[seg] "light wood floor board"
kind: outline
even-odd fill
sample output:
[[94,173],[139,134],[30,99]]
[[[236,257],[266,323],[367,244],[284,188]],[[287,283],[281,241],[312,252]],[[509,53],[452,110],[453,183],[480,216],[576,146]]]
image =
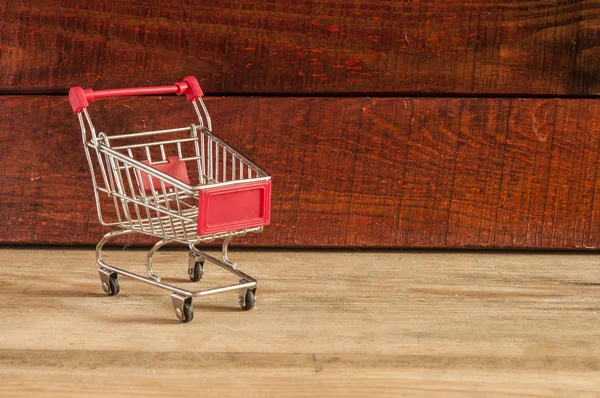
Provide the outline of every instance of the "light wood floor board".
[[[121,277],[121,294],[109,298],[101,290],[92,249],[4,248],[0,250],[0,396],[188,396],[231,397],[249,396],[306,397],[398,397],[484,397],[600,397],[600,276],[597,257],[590,254],[278,251],[234,251],[232,255],[242,270],[260,280],[256,308],[246,313],[239,309],[235,294],[228,293],[194,300],[195,319],[187,325],[176,321],[167,292]],[[155,270],[169,283],[179,278],[188,287],[185,251],[169,250],[158,254]],[[143,271],[143,250],[108,250],[106,261]],[[212,287],[227,280],[227,274],[207,265],[205,278],[199,283]]]

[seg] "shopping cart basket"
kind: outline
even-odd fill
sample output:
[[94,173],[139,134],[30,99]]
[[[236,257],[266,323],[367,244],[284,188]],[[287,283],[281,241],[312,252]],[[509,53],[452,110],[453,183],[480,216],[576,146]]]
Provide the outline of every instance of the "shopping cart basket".
[[[84,149],[91,174],[98,217],[101,224],[114,229],[103,237],[97,245],[96,254],[100,277],[104,291],[111,296],[119,293],[118,274],[173,292],[171,296],[176,315],[183,323],[193,320],[192,298],[230,291],[239,291],[239,304],[245,310],[253,309],[255,301],[257,284],[256,280],[240,271],[228,257],[228,245],[233,238],[251,232],[259,232],[270,222],[270,175],[212,133],[211,120],[202,98],[203,93],[196,79],[190,76],[171,86],[94,90],[74,86],[69,93],[70,103],[80,122]],[[119,96],[146,95],[150,94],[170,94],[185,95],[194,108],[199,123],[179,128],[114,135],[96,131],[86,108],[96,99]],[[178,242],[189,246],[188,277],[196,283],[203,277],[205,261],[216,264],[240,278],[239,284],[199,291],[191,291],[162,282],[152,269],[152,257],[161,247],[170,242]],[[106,263],[102,257],[102,247],[113,237],[137,232],[161,239],[147,253],[147,276],[139,275]],[[199,250],[195,244],[222,239],[222,257],[218,259]]]

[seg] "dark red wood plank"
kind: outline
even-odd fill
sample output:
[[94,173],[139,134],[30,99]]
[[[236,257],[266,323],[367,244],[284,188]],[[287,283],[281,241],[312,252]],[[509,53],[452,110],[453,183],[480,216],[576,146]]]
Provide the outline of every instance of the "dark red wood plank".
[[[329,247],[540,248],[592,249],[600,247],[599,200],[597,194],[600,126],[595,115],[600,114],[600,103],[592,100],[573,100],[362,98],[224,98],[207,99],[217,133],[273,174],[272,225],[261,235],[243,239],[246,244],[283,247]],[[0,118],[1,167],[0,177],[0,243],[94,244],[106,230],[98,226],[78,126],[65,97],[0,96],[0,110],[9,117]],[[100,100],[89,107],[98,128],[114,133],[183,125],[193,121],[192,111],[182,98],[148,98],[140,99]],[[149,239],[138,239],[132,243],[150,243]]]
[[100,88],[171,83],[189,74],[197,75],[208,93],[332,93],[336,92],[391,93],[433,92],[440,93],[505,93],[585,95],[599,93],[600,58],[598,52],[599,37],[595,25],[599,10],[595,2],[577,2],[558,0],[507,1],[503,0],[437,1],[314,0],[256,2],[252,0],[190,2],[186,1],[124,2],[119,0],[91,1],[23,0],[0,3],[0,92],[63,92],[73,84]]

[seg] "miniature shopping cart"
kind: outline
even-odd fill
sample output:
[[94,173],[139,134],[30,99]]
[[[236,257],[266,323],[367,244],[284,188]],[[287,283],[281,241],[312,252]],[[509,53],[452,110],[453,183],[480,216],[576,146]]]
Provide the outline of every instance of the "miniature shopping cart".
[[[240,271],[228,257],[228,245],[233,238],[251,232],[261,232],[264,226],[269,224],[271,183],[267,173],[212,133],[211,120],[202,98],[203,94],[196,78],[190,76],[172,86],[93,90],[74,86],[69,93],[70,103],[80,122],[84,147],[92,179],[98,218],[102,225],[115,228],[101,239],[96,248],[96,254],[103,290],[110,296],[119,294],[118,274],[173,292],[171,296],[176,315],[183,323],[193,320],[192,298],[230,291],[239,291],[239,303],[243,310],[251,310],[255,302],[257,284],[256,280]],[[96,131],[86,108],[95,99],[119,96],[147,95],[151,94],[170,94],[185,95],[194,108],[199,123],[178,128],[113,135]],[[205,260],[215,264],[241,278],[238,284],[200,291],[189,291],[163,282],[152,270],[152,257],[161,247],[170,242],[178,242],[189,246],[188,277],[196,283],[203,277]],[[147,276],[142,276],[108,264],[102,259],[102,248],[111,238],[131,233],[146,234],[160,239],[147,253]],[[195,244],[222,239],[222,257],[218,259],[199,250]]]

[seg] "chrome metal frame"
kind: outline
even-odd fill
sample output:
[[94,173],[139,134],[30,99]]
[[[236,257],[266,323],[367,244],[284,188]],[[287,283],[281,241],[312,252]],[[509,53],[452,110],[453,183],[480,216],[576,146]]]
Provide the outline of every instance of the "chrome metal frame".
[[[123,275],[131,278],[172,292],[185,297],[200,297],[235,290],[257,289],[257,281],[253,278],[239,270],[222,260],[220,260],[201,251],[192,244],[189,245],[190,251],[196,256],[212,263],[224,269],[241,278],[242,282],[234,285],[198,291],[191,291],[161,282],[159,278],[149,273],[149,277],[145,277],[125,270],[109,264],[104,261],[102,257],[102,251],[105,244],[112,238],[123,235],[135,232],[131,230],[117,230],[106,233],[96,247],[96,260],[101,269]],[[148,260],[157,252],[158,248],[164,245],[168,241],[160,245],[156,244],[148,253]],[[227,250],[224,246],[222,255],[225,259],[227,256]]]
[[[86,108],[78,113],[85,153],[91,175],[98,218],[102,225],[117,228],[104,236],[96,246],[96,257],[103,286],[108,295],[119,293],[110,290],[111,278],[121,275],[170,291],[176,314],[180,320],[187,322],[186,311],[192,311],[186,305],[191,306],[191,298],[236,290],[240,292],[240,305],[245,309],[247,292],[256,292],[257,281],[237,269],[237,265],[228,258],[228,245],[233,238],[251,232],[262,232],[263,226],[200,236],[195,233],[198,213],[197,203],[200,191],[209,188],[269,180],[270,176],[262,169],[218,137],[213,134],[211,120],[203,100],[199,98],[192,102],[200,124],[186,127],[108,136],[104,132],[97,133]],[[163,246],[173,241],[187,245],[195,261],[204,260],[223,268],[240,278],[240,283],[206,290],[192,291],[161,282],[161,278],[153,272],[153,256]],[[159,241],[148,251],[146,258],[147,276],[142,276],[107,263],[103,260],[102,249],[111,238],[135,232],[157,237]],[[197,179],[197,184],[186,183],[151,166],[167,163],[176,156],[179,162],[185,162]],[[199,250],[194,244],[223,238],[221,260]],[[113,211],[113,215],[104,214],[109,209]]]

